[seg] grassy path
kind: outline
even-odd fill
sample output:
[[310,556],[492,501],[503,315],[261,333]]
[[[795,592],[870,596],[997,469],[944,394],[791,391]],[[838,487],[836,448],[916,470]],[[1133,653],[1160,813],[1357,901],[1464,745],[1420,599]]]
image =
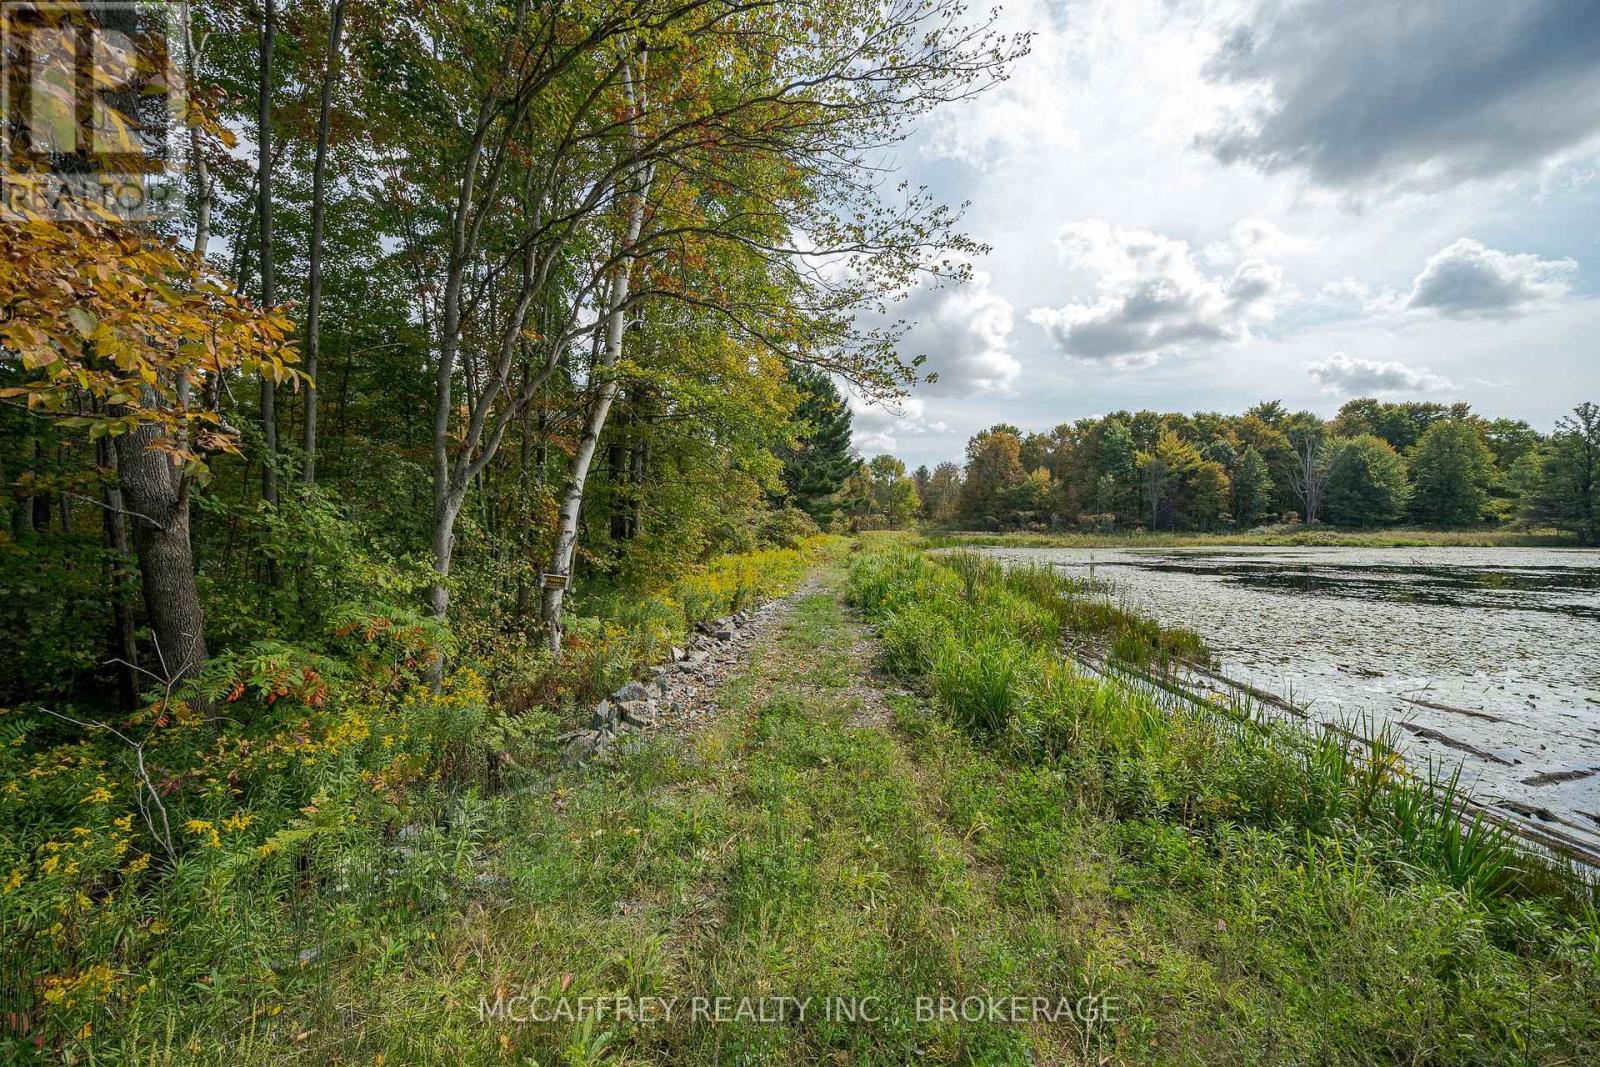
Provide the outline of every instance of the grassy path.
[[[536,792],[482,801],[438,843],[437,905],[364,933],[360,949],[333,965],[215,1062],[614,1064],[1436,1063],[1463,1013],[1516,1049],[1526,1013],[1550,1010],[1533,971],[1523,997],[1473,976],[1521,982],[1513,960],[1487,948],[1475,917],[1443,895],[1381,886],[1361,861],[1306,866],[1270,834],[1239,832],[1218,852],[1173,825],[1077,809],[1062,769],[997,761],[916,698],[872,680],[876,642],[843,602],[844,567],[835,561],[812,574],[770,643],[723,686],[720,714],[695,733],[659,738],[611,766],[563,774]],[[1038,1003],[965,1002],[968,1021],[928,1016],[918,997],[1041,998]],[[1527,1050],[1525,1063],[1584,1063],[1582,1053],[1546,1046]],[[607,996],[656,1005],[649,1020],[621,1017]],[[521,1020],[482,1017],[498,1001]]]
[[[721,716],[693,735],[660,740],[611,767],[564,775],[550,790],[501,801],[482,825],[454,831],[478,849],[470,900],[453,895],[435,918],[401,922],[327,979],[326,1011],[297,1011],[298,1047],[309,1059],[356,1063],[1029,1063],[1038,1048],[1048,1062],[1075,1061],[1085,1044],[1083,1029],[1062,1017],[1052,1026],[918,1019],[916,996],[1038,992],[1053,969],[997,896],[997,878],[973,859],[972,839],[981,827],[952,825],[939,788],[887,720],[912,706],[868,683],[873,646],[842,604],[843,568],[829,564],[809,582],[775,640],[723,688]],[[672,1013],[646,1022],[626,1019],[482,1020],[481,1001],[549,1016],[605,996],[674,998]],[[285,1029],[262,1030],[252,1059],[282,1060]],[[743,999],[767,1020],[739,1017]]]

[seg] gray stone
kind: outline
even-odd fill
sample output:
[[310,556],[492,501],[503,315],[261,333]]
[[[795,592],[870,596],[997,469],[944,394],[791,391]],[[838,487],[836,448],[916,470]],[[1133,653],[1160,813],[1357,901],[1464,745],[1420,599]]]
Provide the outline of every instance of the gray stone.
[[603,751],[611,742],[613,734],[605,731],[593,730],[585,732],[569,744],[564,755],[564,760],[570,765],[578,765],[586,762]]
[[596,706],[591,717],[589,729],[593,731],[603,730],[615,723],[618,713],[608,700],[602,700]]
[[649,693],[645,686],[639,681],[629,681],[613,694],[613,699],[623,705],[633,702],[648,699]]
[[654,724],[656,717],[656,705],[653,699],[625,706],[622,713],[624,723],[637,727],[646,727]]
[[671,661],[675,663],[680,661],[685,658],[686,654],[684,650],[677,646],[672,646],[670,652]]
[[734,635],[733,630],[724,628],[715,631],[713,635],[717,640],[724,641],[731,640]]

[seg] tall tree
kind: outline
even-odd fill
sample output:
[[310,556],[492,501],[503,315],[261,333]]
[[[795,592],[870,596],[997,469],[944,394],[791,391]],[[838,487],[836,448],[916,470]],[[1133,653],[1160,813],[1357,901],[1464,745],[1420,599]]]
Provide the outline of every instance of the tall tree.
[[1383,439],[1369,433],[1337,441],[1333,447],[1326,496],[1326,513],[1330,522],[1341,525],[1360,526],[1378,526],[1396,521],[1404,516],[1410,491],[1405,460]]
[[302,443],[304,454],[303,481],[307,484],[315,483],[318,421],[320,398],[318,381],[323,283],[324,228],[327,198],[327,173],[334,90],[339,71],[346,0],[330,0],[326,63],[321,82],[312,184],[311,230],[309,252],[304,360],[304,372],[307,377]]
[[1412,512],[1418,520],[1440,526],[1468,524],[1482,520],[1494,471],[1494,456],[1484,441],[1480,428],[1471,420],[1450,418],[1431,423],[1411,451],[1409,457],[1412,479]]
[[1600,405],[1586,401],[1576,407],[1573,415],[1560,419],[1541,455],[1535,488],[1524,512],[1529,519],[1573,531],[1585,545],[1600,542]]
[[1274,491],[1274,487],[1266,461],[1253,446],[1247,446],[1236,461],[1232,475],[1232,512],[1236,522],[1243,527],[1254,527],[1271,513]]
[[[272,96],[274,89],[273,65],[277,25],[276,0],[262,0],[258,55],[257,178],[258,251],[261,299],[262,306],[271,307],[277,304],[273,222],[273,117]],[[262,491],[265,501],[274,506],[278,505],[277,463],[276,383],[270,377],[261,379],[260,409],[265,453],[262,469]]]
[[793,364],[788,371],[789,382],[800,393],[794,416],[795,431],[793,443],[783,449],[783,480],[791,500],[825,529],[836,509],[834,499],[857,463],[852,448],[852,416],[848,406],[830,376],[808,367]]

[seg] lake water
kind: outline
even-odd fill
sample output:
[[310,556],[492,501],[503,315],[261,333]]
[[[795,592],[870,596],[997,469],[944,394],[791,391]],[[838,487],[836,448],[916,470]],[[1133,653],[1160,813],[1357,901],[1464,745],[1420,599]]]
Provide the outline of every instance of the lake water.
[[1276,694],[1322,722],[1348,726],[1364,717],[1395,724],[1410,762],[1460,763],[1479,800],[1510,819],[1600,852],[1600,552],[1559,549],[1402,548],[1398,549],[1241,547],[1167,550],[993,549],[985,553],[1016,562],[1048,563],[1072,575],[1110,582],[1114,598],[1150,617],[1203,634],[1228,678]]

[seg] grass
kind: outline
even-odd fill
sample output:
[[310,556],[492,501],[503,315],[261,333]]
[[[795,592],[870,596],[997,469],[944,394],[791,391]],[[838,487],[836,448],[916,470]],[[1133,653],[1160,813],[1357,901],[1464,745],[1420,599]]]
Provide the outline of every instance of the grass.
[[1574,537],[1552,530],[1513,530],[1499,527],[1452,530],[1404,527],[1372,530],[1323,527],[1273,526],[1264,529],[1219,533],[1188,532],[1040,533],[930,532],[921,537],[921,548],[996,547],[1037,548],[1161,548],[1246,546],[1381,547],[1578,547]]
[[[417,813],[413,833],[318,851],[310,862],[321,890],[308,895],[304,878],[210,901],[242,929],[281,899],[298,900],[299,933],[272,948],[182,945],[212,961],[208,970],[125,1013],[106,1013],[58,1058],[82,1062],[199,1063],[503,1064],[1588,1063],[1600,1055],[1600,949],[1592,907],[1574,882],[1538,882],[1493,833],[1447,818],[1452,782],[1402,779],[1327,737],[1307,744],[1221,716],[1175,716],[1139,691],[1074,673],[1052,652],[1068,612],[1048,578],[869,547],[851,561],[848,594],[879,630],[874,643],[843,605],[845,565],[827,562],[778,639],[722,690],[722,715],[696,735],[656,741],[603,767],[533,774],[490,796],[469,790]],[[669,1019],[483,1020],[479,1005],[518,996],[678,998]],[[1039,997],[1079,1009],[1052,1022],[919,1018],[917,997]],[[805,1019],[696,1018],[688,998],[811,997]],[[872,1021],[839,1019],[822,1008],[829,998],[866,998]],[[886,693],[864,681],[877,654],[907,688]]]

